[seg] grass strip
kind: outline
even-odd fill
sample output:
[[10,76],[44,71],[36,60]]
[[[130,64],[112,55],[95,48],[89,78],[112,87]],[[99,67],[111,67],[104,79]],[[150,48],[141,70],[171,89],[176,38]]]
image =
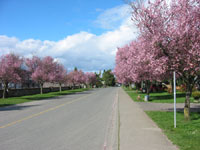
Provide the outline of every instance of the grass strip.
[[50,98],[54,98],[58,96],[71,94],[79,92],[84,92],[82,91],[90,90],[86,88],[87,89],[79,89],[67,90],[59,92],[53,92],[41,94],[38,94],[26,96],[16,97],[12,97],[4,99],[0,99],[0,107],[8,106],[22,103],[29,102],[37,100],[41,100]]
[[[154,93],[150,93],[150,98],[149,102],[160,103],[172,103],[174,102],[174,98],[172,93],[164,92],[158,92]],[[142,93],[141,91],[131,90],[127,89],[129,88],[124,88],[124,89],[126,92],[134,101],[139,102],[144,102],[144,98],[146,94],[147,93]],[[185,101],[185,93],[179,92],[177,92],[176,97],[176,102],[179,103],[184,103]],[[192,103],[193,101],[194,103],[194,100],[192,96],[191,99],[190,97]],[[141,100],[138,100],[138,95],[140,96]]]
[[172,142],[173,144],[177,145],[180,149],[181,150],[200,150],[200,113],[191,113],[191,120],[189,121],[185,121],[184,118],[184,114],[179,112],[178,114],[177,112],[177,128],[174,128],[173,116],[173,112],[169,112],[151,111],[146,111],[147,114],[163,131]]

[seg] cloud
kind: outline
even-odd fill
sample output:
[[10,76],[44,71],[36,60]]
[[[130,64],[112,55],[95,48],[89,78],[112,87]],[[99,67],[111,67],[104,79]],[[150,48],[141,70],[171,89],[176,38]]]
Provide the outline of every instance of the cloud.
[[125,19],[126,21],[126,18],[130,16],[131,9],[129,5],[122,5],[109,9],[106,10],[96,18],[98,19],[94,21],[95,24],[100,27],[104,29],[115,29],[119,27],[124,21]]
[[[109,15],[115,12],[114,14],[120,14],[120,18],[118,15],[117,20],[121,20],[121,24],[116,29],[109,31],[105,32],[101,35],[97,35],[84,31],[79,32],[79,33],[68,36],[62,40],[56,41],[47,41],[49,40],[44,41],[32,39],[28,39],[21,41],[15,37],[9,37],[4,35],[0,37],[0,55],[12,52],[22,55],[25,57],[31,57],[32,55],[36,55],[41,57],[48,56],[52,56],[58,61],[64,64],[68,70],[72,70],[75,66],[85,71],[97,71],[105,69],[113,69],[115,62],[115,56],[117,48],[126,44],[132,40],[137,37],[137,30],[134,26],[130,18],[130,14],[127,16],[120,13],[126,10],[124,5],[118,7],[107,10],[102,13],[100,19],[103,15],[107,20],[110,16],[110,20],[114,18]],[[112,24],[112,20],[110,23]]]
[[7,51],[12,52],[14,52],[16,44],[17,42],[18,44],[18,39],[14,37],[8,37],[4,35],[0,35],[0,55],[7,52]]

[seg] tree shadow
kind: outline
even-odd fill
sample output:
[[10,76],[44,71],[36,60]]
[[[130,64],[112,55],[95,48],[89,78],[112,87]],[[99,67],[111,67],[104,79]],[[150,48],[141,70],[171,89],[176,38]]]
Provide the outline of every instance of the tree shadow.
[[86,91],[82,92],[77,92],[73,94],[81,94],[82,95],[89,94],[93,93],[90,91]]
[[92,92],[86,91],[76,91],[78,92],[74,92],[64,93],[55,93],[54,95],[58,96],[67,95],[81,94],[90,94]]
[[157,96],[150,96],[150,100],[161,100],[172,99],[174,97],[171,95],[165,95],[159,96],[161,95]]
[[[76,90],[78,91],[71,91],[70,93],[70,91],[66,93],[64,92],[59,92],[46,95],[45,94],[45,93],[41,95],[42,94],[33,95],[29,95],[20,97],[16,97],[16,98],[17,99],[21,101],[22,100],[21,104],[22,103],[32,101],[48,100],[54,100],[55,98],[57,99],[61,99],[64,97],[62,96],[68,95],[83,94],[88,94],[92,93],[92,90],[86,91]],[[15,106],[16,108],[16,104],[14,100],[13,103],[8,103],[10,102],[6,103],[7,102],[0,104],[0,108],[7,108],[9,105],[9,107],[13,106],[13,107]],[[29,106],[20,106],[23,108],[27,107]],[[15,98],[15,97],[12,97],[12,99],[16,99]],[[3,110],[5,109],[0,109],[0,111]],[[19,107],[18,105],[17,107]]]
[[[200,105],[196,105],[198,106],[194,106],[190,108],[190,112],[195,113],[200,113]],[[177,108],[176,111],[179,112],[183,113],[184,112],[184,108]],[[168,111],[174,111],[174,108],[167,108],[169,109],[165,109]]]
[[[35,105],[21,106],[17,105],[7,104],[3,105],[5,104],[0,104],[0,108],[1,106],[0,111],[10,111],[17,110],[21,110],[32,107],[38,106],[40,105]],[[11,107],[11,105],[12,105],[12,106]],[[3,108],[3,106],[4,106],[4,107]],[[6,106],[8,107],[5,107]]]
[[191,119],[194,120],[199,120],[200,118],[200,111],[195,113],[197,114],[195,115],[194,113],[191,117]]
[[42,96],[32,97],[25,98],[23,99],[32,100],[39,100],[37,101],[42,100],[49,100],[55,98],[57,96],[51,97],[53,96],[44,96],[40,95]]
[[56,93],[53,95],[58,96],[67,95],[71,95],[75,93]]
[[[151,96],[150,94],[150,101],[155,100],[168,100],[173,99],[174,96],[171,94],[167,94],[165,95]],[[177,94],[176,95],[177,98],[185,97],[185,94],[183,93],[179,93]]]
[[[191,112],[190,115],[190,120],[196,121],[194,120],[200,120],[200,112]],[[199,126],[199,122],[193,122],[192,124],[194,125],[195,124]],[[176,112],[183,115],[185,114],[182,112]]]
[[81,92],[82,91],[78,92],[73,92],[65,93],[61,93],[57,92],[59,93],[54,93],[51,95],[39,95],[32,97],[27,97],[23,99],[34,100],[49,100],[54,99],[56,99],[54,98],[59,99],[64,97],[58,97],[61,96],[69,95],[82,94],[89,94],[92,92],[90,91],[85,91]]

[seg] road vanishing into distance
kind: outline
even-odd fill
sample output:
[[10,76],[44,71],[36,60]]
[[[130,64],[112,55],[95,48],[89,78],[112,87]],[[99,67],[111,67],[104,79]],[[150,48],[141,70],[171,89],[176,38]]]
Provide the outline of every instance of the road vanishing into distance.
[[[111,117],[114,111],[116,99],[119,88],[115,87],[113,88],[107,88],[95,89],[83,92],[50,99],[31,102],[8,107],[0,108],[0,150],[103,150],[108,145],[109,137],[116,140],[117,138],[113,132],[109,132],[113,126]],[[108,135],[112,133],[114,135]]]

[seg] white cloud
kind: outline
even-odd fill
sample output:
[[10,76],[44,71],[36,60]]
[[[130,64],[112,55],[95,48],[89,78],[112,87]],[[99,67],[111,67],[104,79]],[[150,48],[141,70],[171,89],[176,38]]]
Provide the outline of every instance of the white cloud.
[[100,35],[96,35],[88,32],[83,31],[79,33],[68,36],[62,40],[56,41],[42,41],[33,39],[29,39],[21,41],[14,37],[0,36],[0,55],[5,54],[10,52],[14,52],[22,55],[26,57],[31,57],[29,56],[36,55],[41,57],[48,56],[52,56],[58,61],[64,64],[68,70],[72,70],[75,66],[85,71],[96,71],[106,69],[114,68],[115,56],[117,48],[126,44],[132,40],[137,36],[137,31],[134,27],[129,15],[124,15],[125,11],[127,12],[128,7],[124,5],[118,7],[107,10],[102,13],[100,18],[106,17],[105,18],[106,21],[108,19],[113,20],[112,14],[120,14],[114,20],[114,21],[110,21],[110,25],[117,20],[121,21],[121,24],[115,29],[111,31],[106,32]]
[[121,5],[117,7],[116,7],[106,10],[100,15],[99,15],[97,19],[94,23],[101,27],[101,28],[108,29],[115,29],[119,27],[123,22],[123,21],[127,19],[126,18],[130,16],[131,9],[129,5]]

